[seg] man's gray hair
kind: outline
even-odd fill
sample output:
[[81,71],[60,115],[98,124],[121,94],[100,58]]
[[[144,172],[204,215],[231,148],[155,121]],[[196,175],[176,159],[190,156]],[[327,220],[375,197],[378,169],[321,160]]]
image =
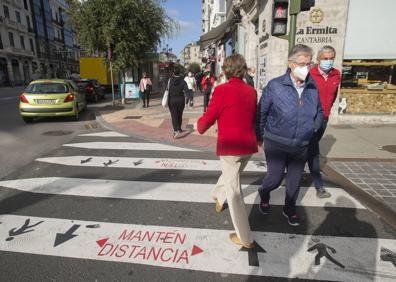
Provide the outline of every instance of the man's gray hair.
[[329,52],[333,52],[335,56],[336,54],[336,49],[329,45],[326,45],[322,47],[318,50],[317,57],[318,60],[322,54],[323,53]]
[[313,53],[312,48],[309,47],[309,46],[301,44],[296,44],[289,53],[288,58],[289,61],[291,61],[295,62],[296,60],[300,55],[313,57]]

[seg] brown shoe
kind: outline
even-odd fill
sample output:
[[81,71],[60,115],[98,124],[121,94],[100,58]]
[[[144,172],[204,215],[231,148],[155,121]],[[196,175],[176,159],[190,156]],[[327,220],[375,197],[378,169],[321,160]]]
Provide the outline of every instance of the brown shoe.
[[253,242],[248,244],[243,244],[238,237],[236,233],[231,233],[229,236],[230,239],[234,244],[245,247],[245,248],[250,249],[254,247],[254,243]]
[[217,213],[220,213],[226,209],[227,206],[224,202],[223,206],[216,198],[215,203],[215,208]]

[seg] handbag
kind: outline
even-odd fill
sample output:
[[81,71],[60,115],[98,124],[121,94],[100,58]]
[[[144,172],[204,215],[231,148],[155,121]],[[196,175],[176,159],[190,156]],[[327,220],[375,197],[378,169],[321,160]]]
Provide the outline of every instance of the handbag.
[[164,93],[162,100],[162,105],[165,109],[168,105],[169,99],[169,92],[170,78],[168,81],[167,87]]

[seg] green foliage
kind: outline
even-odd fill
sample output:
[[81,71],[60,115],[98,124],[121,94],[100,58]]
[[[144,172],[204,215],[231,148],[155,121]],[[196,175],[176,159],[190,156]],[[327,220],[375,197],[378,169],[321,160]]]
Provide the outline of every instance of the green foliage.
[[199,64],[197,63],[191,63],[188,67],[188,71],[189,71],[195,74],[199,72],[200,72],[201,69]]
[[170,36],[174,30],[178,28],[177,24],[167,15],[164,9],[161,5],[163,1],[159,0],[87,0],[81,2],[77,0],[67,0],[69,5],[68,11],[70,22],[77,33],[80,43],[84,49],[92,53],[98,52],[102,53],[107,51],[111,45],[113,52],[113,65],[116,70],[123,71],[138,64],[145,56],[145,54],[154,50],[156,46],[164,36]]

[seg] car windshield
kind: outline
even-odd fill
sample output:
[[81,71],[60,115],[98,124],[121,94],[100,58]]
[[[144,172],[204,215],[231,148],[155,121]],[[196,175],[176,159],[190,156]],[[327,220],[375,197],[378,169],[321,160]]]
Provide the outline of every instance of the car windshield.
[[83,87],[85,87],[89,85],[89,82],[84,81],[81,81],[77,82],[77,85]]
[[30,85],[26,88],[25,93],[38,94],[59,94],[68,93],[68,86],[62,83],[35,83]]

